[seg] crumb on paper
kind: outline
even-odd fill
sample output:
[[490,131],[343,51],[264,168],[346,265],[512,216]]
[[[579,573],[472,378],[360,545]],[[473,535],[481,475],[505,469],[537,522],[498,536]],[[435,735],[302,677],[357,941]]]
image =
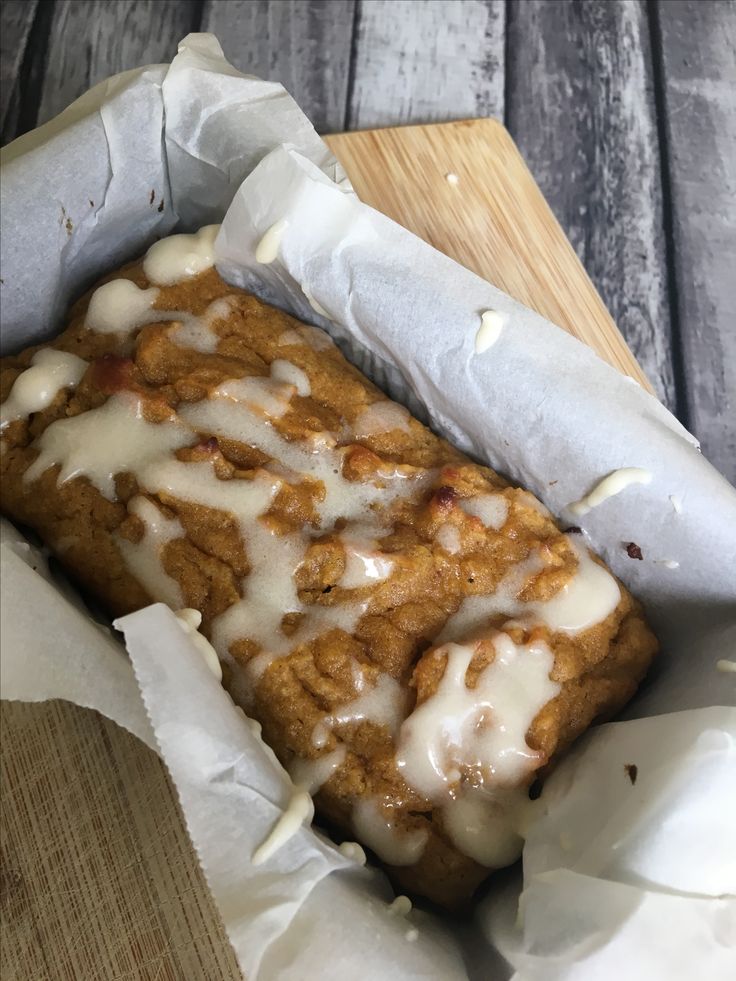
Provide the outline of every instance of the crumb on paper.
[[716,669],[721,672],[726,673],[736,673],[736,661],[725,659],[721,659],[716,662]]
[[163,197],[157,209],[158,213],[162,213],[164,210],[164,200]]
[[95,204],[93,200],[91,199],[89,199],[89,203],[90,207],[94,208],[95,206]]
[[71,236],[74,227],[72,222],[70,218],[66,218],[65,226],[68,236]]
[[155,198],[155,190],[152,189],[150,193],[149,200],[149,204],[153,205]]
[[635,785],[638,775],[638,766],[635,764],[628,763],[624,765],[624,769],[632,785]]
[[572,525],[563,530],[563,534],[582,534],[582,529],[580,526]]
[[456,187],[459,183],[459,177],[456,173],[452,172],[445,173],[445,178],[448,184]]
[[553,480],[548,482],[548,486],[553,486],[557,484],[558,482],[558,480]]
[[632,542],[627,542],[629,543],[624,543],[624,546],[628,555],[631,559],[643,560],[643,555],[640,547],[636,543]]
[[418,939],[419,935],[419,931],[415,928],[411,928],[406,932],[405,937],[408,942],[414,942]]

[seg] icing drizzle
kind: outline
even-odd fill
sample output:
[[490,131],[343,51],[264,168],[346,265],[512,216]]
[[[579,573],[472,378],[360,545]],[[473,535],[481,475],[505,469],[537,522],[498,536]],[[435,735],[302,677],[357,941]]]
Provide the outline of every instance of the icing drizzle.
[[31,359],[31,366],[17,377],[6,400],[0,409],[0,430],[13,421],[25,418],[50,406],[60,391],[66,388],[73,389],[78,385],[88,366],[87,362],[70,353],[48,348],[36,352]]
[[[118,536],[119,552],[148,594],[172,606],[216,675],[235,641],[252,640],[261,652],[249,662],[247,672],[252,682],[277,658],[332,629],[352,633],[371,603],[360,590],[400,572],[400,560],[380,550],[379,541],[394,530],[388,513],[394,501],[416,495],[434,475],[423,471],[408,474],[393,465],[363,481],[343,477],[346,442],[411,429],[407,410],[383,399],[366,407],[340,433],[322,432],[300,439],[286,438],[277,427],[295,399],[311,397],[311,381],[306,371],[282,357],[271,362],[269,375],[227,378],[199,402],[184,402],[162,422],[148,422],[143,401],[132,392],[115,393],[100,407],[51,424],[34,445],[39,454],[24,476],[29,482],[59,464],[58,484],[84,476],[109,500],[116,500],[115,476],[126,471],[135,475],[140,491],[126,506],[143,523],[143,535],[136,544]],[[545,568],[541,550],[510,570],[492,595],[467,597],[442,630],[433,656],[447,659],[439,688],[407,717],[407,690],[384,672],[371,682],[356,662],[354,698],[327,714],[313,732],[313,745],[321,748],[341,726],[368,722],[385,727],[398,741],[397,765],[409,786],[442,808],[443,826],[459,850],[488,866],[505,864],[517,854],[520,840],[517,830],[529,774],[543,761],[526,743],[526,733],[537,713],[560,689],[550,678],[554,657],[542,641],[516,645],[507,633],[489,630],[492,617],[514,618],[573,635],[603,620],[618,604],[621,591],[612,576],[571,539],[579,564],[574,578],[548,601],[522,602],[519,597],[528,579]],[[178,517],[167,514],[146,495],[161,495],[231,515],[244,546],[250,570],[240,583],[240,599],[212,622],[212,645],[198,633],[202,615],[187,609],[178,583],[166,574],[162,558],[167,545],[186,534]],[[178,311],[152,311],[160,289],[142,289],[122,278],[100,287],[91,298],[85,326],[100,333],[128,333],[152,320],[172,320],[168,338],[178,346],[208,353],[217,351],[218,338],[211,326],[232,312],[229,298],[217,299],[200,318]],[[48,349],[35,354],[31,368],[20,376],[3,408],[2,423],[49,405],[60,389],[77,385],[88,365],[81,359]],[[428,831],[397,826],[396,814],[382,800],[360,799],[353,808],[355,830],[389,865],[414,865],[427,843]],[[218,226],[208,226],[195,235],[172,236],[151,247],[143,263],[150,282],[168,286],[212,267]],[[329,780],[346,759],[346,747],[340,743],[335,750],[292,766],[296,787],[288,809],[253,858],[264,862],[313,813],[309,795]],[[294,578],[313,539],[331,533],[344,548],[345,566],[337,586],[351,594],[336,603],[302,603]],[[269,462],[245,475],[220,480],[211,461],[184,463],[174,453],[214,435],[264,452]],[[319,481],[324,493],[315,496],[316,526],[284,532],[264,518],[287,482]],[[500,530],[508,519],[508,500],[501,494],[489,493],[459,500],[460,511],[488,528]],[[574,507],[590,508],[630,483],[651,480],[649,472],[631,468],[611,475]],[[319,353],[333,345],[324,331],[300,325],[281,334],[279,347],[308,346]],[[274,262],[287,223],[281,220],[269,229],[257,249],[258,262]],[[455,555],[462,545],[458,526],[447,520],[436,533],[437,545]],[[494,655],[469,688],[465,676],[482,645],[492,645]],[[476,350],[485,350],[501,329],[488,310],[476,340]],[[288,636],[282,628],[285,614],[298,614],[298,625]]]

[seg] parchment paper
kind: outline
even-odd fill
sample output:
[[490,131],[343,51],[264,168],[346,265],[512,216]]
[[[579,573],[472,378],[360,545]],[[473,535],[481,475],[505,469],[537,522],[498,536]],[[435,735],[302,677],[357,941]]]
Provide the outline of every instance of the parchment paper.
[[[666,649],[651,680],[628,712],[642,721],[613,723],[590,734],[556,772],[540,799],[524,856],[523,919],[514,926],[520,884],[507,875],[507,885],[480,907],[475,931],[412,912],[412,923],[386,915],[388,889],[381,874],[352,867],[326,839],[306,827],[268,862],[256,869],[249,859],[289,797],[288,780],[206,669],[170,612],[158,605],[124,620],[131,670],[111,636],[42,574],[42,565],[13,536],[2,545],[3,621],[3,698],[65,697],[99,709],[158,748],[177,786],[190,834],[246,977],[438,977],[503,977],[491,940],[523,978],[611,978],[633,960],[652,977],[686,978],[693,964],[707,965],[709,978],[721,977],[734,954],[733,901],[723,896],[736,892],[733,785],[735,726],[732,713],[695,710],[733,702],[734,677],[715,668],[736,651],[736,493],[699,454],[694,441],[658,402],[570,337],[358,201],[334,160],[291,98],[277,85],[242,76],[226,63],[213,36],[189,35],[172,64],[125,73],[99,85],[50,124],[14,143],[2,157],[2,331],[6,350],[52,336],[70,299],[101,274],[139,253],[157,236],[225,219],[216,247],[224,277],[327,329],[367,374],[458,446],[527,485],[558,515],[604,475],[622,466],[646,467],[654,474],[650,485],[631,487],[580,520],[592,545],[645,603]],[[508,319],[497,343],[483,355],[474,354],[475,333],[484,309],[500,310]],[[254,260],[255,244],[281,218],[288,222],[276,263],[265,267]],[[304,286],[331,315],[319,318],[305,299]],[[623,541],[639,543],[645,560],[629,560]],[[667,939],[667,951],[643,950],[647,937]],[[61,640],[64,657],[51,658],[48,636]],[[680,925],[662,938],[663,915]],[[697,841],[697,863],[680,861]],[[632,785],[623,766],[633,763],[639,775]]]

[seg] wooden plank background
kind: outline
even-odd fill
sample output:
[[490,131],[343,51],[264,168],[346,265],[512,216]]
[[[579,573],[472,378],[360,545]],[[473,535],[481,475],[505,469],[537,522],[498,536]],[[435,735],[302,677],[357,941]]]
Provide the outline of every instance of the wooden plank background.
[[209,30],[218,34],[227,56],[241,69],[284,82],[322,133],[397,124],[437,121],[490,115],[503,120],[658,395],[701,440],[704,452],[730,480],[736,480],[736,160],[736,2],[730,0],[320,0],[5,0],[2,7],[2,138],[5,143],[56,114],[85,89],[110,73],[172,57],[178,40],[190,30]]

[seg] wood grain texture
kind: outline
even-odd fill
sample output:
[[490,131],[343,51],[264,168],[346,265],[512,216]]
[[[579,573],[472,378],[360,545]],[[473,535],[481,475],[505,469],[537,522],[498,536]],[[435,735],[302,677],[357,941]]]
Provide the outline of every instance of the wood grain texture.
[[[344,166],[360,197],[445,253],[580,339],[614,366],[652,390],[571,247],[504,126],[493,119],[486,119],[429,126],[403,127],[328,136],[327,143]],[[456,185],[445,179],[449,171],[459,177]]]
[[650,43],[645,6],[637,0],[553,4],[546,0],[512,0],[509,8],[506,123],[545,196],[659,397],[671,408],[677,407],[672,364],[658,145],[650,64]]
[[2,929],[0,948],[0,976],[7,981],[186,981],[200,978],[237,981],[242,977],[189,841],[171,783],[159,759],[138,740],[97,714],[60,701],[33,705],[3,702],[0,709],[1,862],[0,866]]
[[228,59],[242,71],[278,81],[296,98],[319,132],[342,130],[345,126],[345,118],[355,0],[206,0],[202,18],[202,29],[216,34]]
[[701,441],[703,452],[729,479],[736,483],[736,6],[729,0],[670,1],[658,4],[655,23],[661,36],[665,133],[672,214],[671,230],[676,284],[675,292],[685,371],[688,418],[692,430]]
[[359,7],[356,31],[352,89],[346,129],[358,129],[407,123],[435,122],[461,118],[491,116],[504,117],[504,40],[505,0],[464,0],[460,3],[441,0],[363,0]]
[[18,89],[17,81],[36,12],[39,0],[5,0],[2,7],[2,29],[0,33],[0,127],[4,137],[11,128],[8,124],[10,115],[17,111]]
[[170,61],[176,53],[176,45],[182,37],[199,26],[200,4],[194,0],[88,0],[58,0],[54,5],[49,41],[47,66],[40,95],[37,124],[41,124],[54,116],[94,84],[115,73],[146,64]]

